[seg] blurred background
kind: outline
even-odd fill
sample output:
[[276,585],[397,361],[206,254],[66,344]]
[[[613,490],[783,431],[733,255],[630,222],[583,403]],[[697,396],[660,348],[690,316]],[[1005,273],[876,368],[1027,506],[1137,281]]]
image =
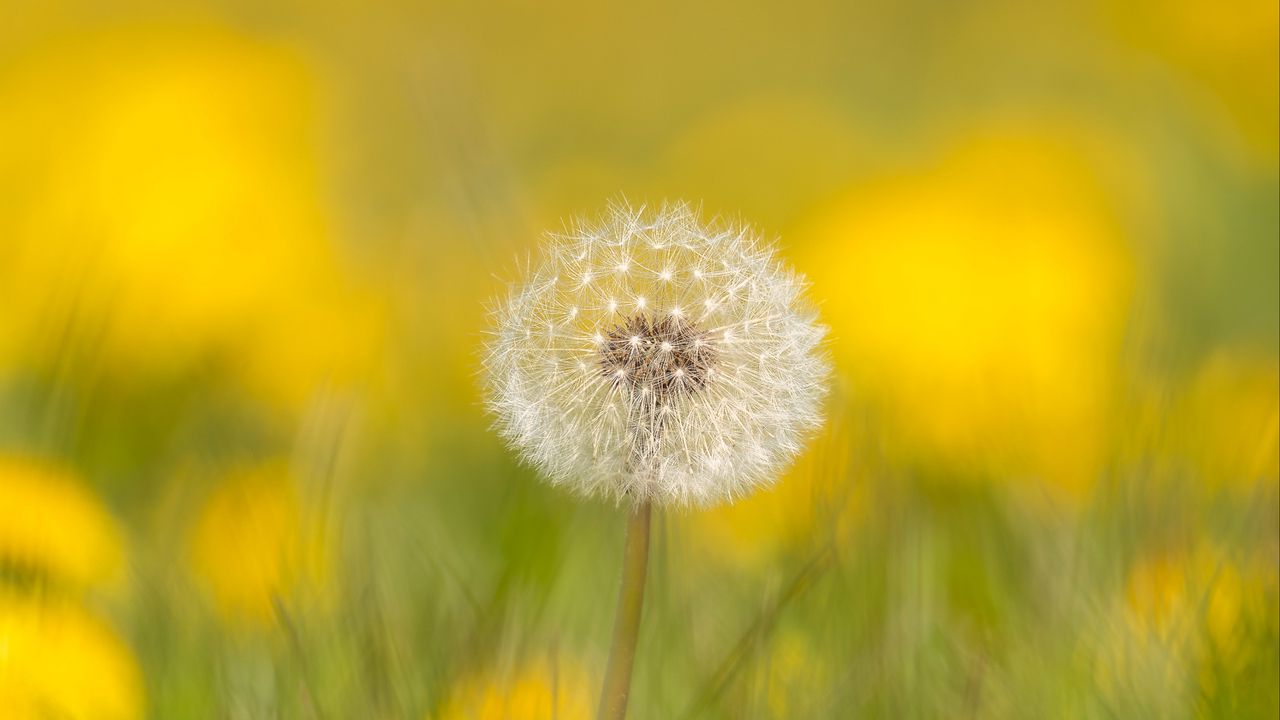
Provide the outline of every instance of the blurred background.
[[637,203],[687,198],[705,214],[753,222],[814,285],[838,371],[826,428],[777,487],[731,507],[659,516],[631,710],[633,718],[1276,717],[1280,709],[1280,449],[1280,101],[1276,0],[1088,2],[485,3],[451,2],[2,2],[0,6],[0,718],[589,718],[604,666],[619,570],[623,511],[546,488],[488,430],[476,376],[486,310],[545,231],[622,195]]

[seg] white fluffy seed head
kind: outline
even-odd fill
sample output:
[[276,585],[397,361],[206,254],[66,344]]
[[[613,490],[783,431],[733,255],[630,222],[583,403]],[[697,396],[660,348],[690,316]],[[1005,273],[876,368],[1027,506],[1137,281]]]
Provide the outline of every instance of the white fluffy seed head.
[[687,204],[666,205],[656,212],[615,203],[597,222],[578,222],[566,233],[549,235],[542,257],[495,307],[483,365],[488,403],[499,431],[520,454],[554,483],[588,496],[605,496],[620,502],[650,501],[664,505],[707,505],[732,500],[773,482],[818,426],[830,368],[820,345],[826,329],[816,323],[816,310],[802,298],[805,282],[775,259],[773,249],[745,227],[701,223]]

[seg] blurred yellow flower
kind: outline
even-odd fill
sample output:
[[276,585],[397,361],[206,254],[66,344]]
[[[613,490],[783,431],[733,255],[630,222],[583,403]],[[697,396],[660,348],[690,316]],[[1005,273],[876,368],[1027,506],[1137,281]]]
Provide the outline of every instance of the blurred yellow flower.
[[275,619],[277,602],[290,606],[294,601],[318,601],[330,574],[328,547],[321,527],[305,509],[289,467],[285,462],[274,462],[230,473],[214,488],[191,532],[191,561],[194,572],[207,589],[219,613],[229,622],[253,626],[270,624]]
[[487,674],[464,679],[454,690],[439,718],[443,720],[577,720],[593,717],[596,690],[587,674],[578,666],[559,660],[528,663],[513,674]]
[[1163,554],[1144,559],[1134,566],[1126,584],[1125,596],[1128,624],[1142,637],[1170,644],[1193,643],[1202,631],[1218,652],[1228,657],[1234,656],[1242,641],[1241,617],[1247,613],[1262,617],[1267,613],[1266,586],[1275,583],[1275,569],[1259,561],[1243,567],[1218,550],[1202,544],[1192,552]]
[[112,517],[88,488],[69,471],[34,459],[0,455],[0,564],[35,573],[53,582],[79,588],[112,583],[120,580],[123,563],[122,539]]
[[960,475],[1030,476],[1074,497],[1086,491],[1100,459],[1113,366],[1127,307],[1131,270],[1119,228],[1108,208],[1101,180],[1066,134],[1008,128],[973,137],[925,171],[856,190],[811,227],[800,266],[810,273],[831,329],[838,365],[850,374],[853,394],[882,410],[886,439],[902,453],[948,463]]
[[1108,693],[1130,694],[1135,687],[1154,699],[1166,692],[1176,707],[1178,693],[1196,685],[1210,693],[1214,691],[1210,661],[1231,675],[1258,659],[1256,653],[1262,649],[1251,634],[1267,623],[1273,623],[1277,589],[1276,566],[1255,556],[1240,562],[1203,540],[1194,549],[1157,552],[1138,560],[1128,574],[1118,612],[1120,622],[1111,625],[1099,651],[1097,666],[1099,685]]
[[1188,598],[1186,557],[1162,555],[1144,559],[1133,567],[1125,586],[1126,619],[1141,635],[1167,639],[1177,631],[1185,632],[1191,629],[1185,626]]
[[143,692],[140,672],[130,651],[115,633],[99,620],[73,605],[42,602],[19,598],[0,592],[0,716],[10,720],[36,720],[40,718],[65,718],[69,720],[124,720],[141,717],[143,712]]
[[172,27],[75,37],[27,57],[0,81],[0,179],[15,200],[0,219],[7,250],[0,265],[0,301],[13,316],[0,351],[37,364],[64,350],[62,333],[70,326],[78,340],[128,371],[167,371],[199,360],[237,358],[226,366],[280,387],[279,396],[296,402],[311,386],[347,372],[370,352],[372,319],[360,313],[334,312],[354,292],[341,267],[324,207],[318,149],[315,83],[305,62],[294,52],[209,28]]

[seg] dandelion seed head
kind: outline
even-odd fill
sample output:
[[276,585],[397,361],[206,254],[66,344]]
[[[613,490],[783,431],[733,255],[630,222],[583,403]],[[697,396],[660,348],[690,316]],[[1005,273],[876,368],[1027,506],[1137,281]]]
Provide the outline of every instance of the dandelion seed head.
[[[553,483],[587,496],[605,496],[620,502],[650,501],[664,505],[707,505],[732,500],[773,482],[818,426],[830,368],[820,345],[825,332],[803,295],[804,281],[777,260],[771,247],[746,228],[701,223],[689,205],[675,204],[652,210],[616,204],[595,222],[579,222],[566,233],[549,236],[543,256],[494,308],[491,340],[486,344],[484,370],[488,405],[505,440]],[[565,275],[579,282],[556,282]]]

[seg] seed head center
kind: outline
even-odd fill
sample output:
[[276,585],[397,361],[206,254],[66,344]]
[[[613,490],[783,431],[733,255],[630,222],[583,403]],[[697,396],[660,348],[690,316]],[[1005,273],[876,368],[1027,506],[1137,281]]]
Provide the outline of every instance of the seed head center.
[[645,313],[636,313],[609,330],[598,351],[601,374],[618,385],[624,385],[635,393],[664,405],[679,397],[701,390],[707,383],[716,358],[715,348],[707,333],[678,316],[664,316],[656,320]]

